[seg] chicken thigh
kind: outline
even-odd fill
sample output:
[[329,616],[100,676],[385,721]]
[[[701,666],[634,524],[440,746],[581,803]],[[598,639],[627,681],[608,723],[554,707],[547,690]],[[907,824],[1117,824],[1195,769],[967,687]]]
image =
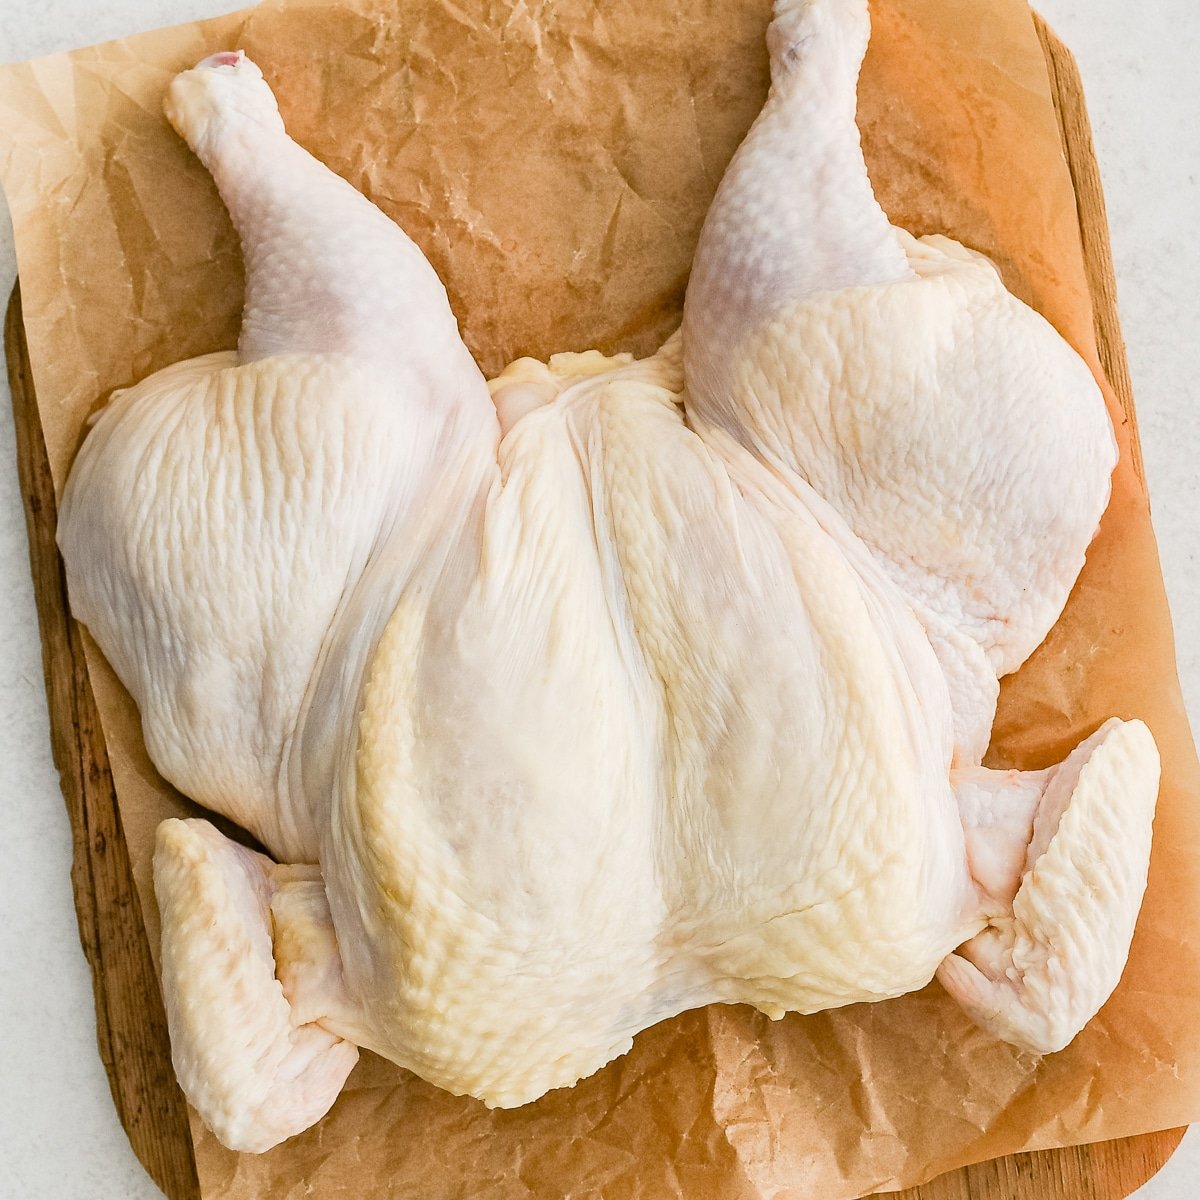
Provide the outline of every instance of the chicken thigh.
[[657,1020],[708,1002],[747,1002],[773,1016],[895,996],[940,978],[979,1023],[1028,1050],[1057,1050],[1094,1014],[1120,978],[1144,885],[1157,780],[1155,744],[1140,722],[1108,721],[1056,768],[1026,774],[981,768],[998,678],[1034,649],[1061,609],[1105,502],[1114,443],[1094,381],[1058,335],[1006,293],[990,265],[948,241],[917,242],[890,226],[872,197],[854,126],[854,86],[867,37],[865,2],[780,3],[771,31],[773,94],[722,185],[701,239],[682,332],[647,361],[578,353],[516,363],[488,386],[461,341],[442,286],[415,246],[368,201],[288,139],[262,73],[239,52],[216,55],[174,80],[167,115],[211,171],[243,241],[248,285],[239,350],[175,365],[112,399],[84,443],[67,485],[59,531],[73,605],[138,703],[153,761],[181,790],[252,831],[273,858],[238,845],[204,820],[164,822],[155,853],[164,988],[175,1066],[187,1097],[228,1147],[262,1151],[320,1119],[365,1046],[455,1092],[515,1106],[597,1070]]

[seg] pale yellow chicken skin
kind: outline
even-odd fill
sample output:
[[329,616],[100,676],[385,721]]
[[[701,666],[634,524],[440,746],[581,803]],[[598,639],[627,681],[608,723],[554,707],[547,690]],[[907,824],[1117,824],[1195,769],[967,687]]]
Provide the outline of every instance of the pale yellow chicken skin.
[[709,1002],[747,1002],[773,1016],[899,995],[939,978],[982,1026],[1036,1053],[1063,1047],[1109,996],[1123,969],[1145,881],[1158,769],[1153,739],[1141,722],[1108,721],[1058,768],[1027,774],[982,769],[999,678],[1031,653],[1060,613],[1106,502],[1116,448],[1101,397],[1084,364],[1041,318],[1009,296],[990,264],[946,239],[915,239],[891,226],[874,201],[854,126],[854,86],[869,30],[862,0],[779,2],[771,32],[773,94],[722,183],[698,248],[682,332],[645,362],[590,353],[516,363],[488,386],[463,345],[440,283],[414,245],[371,204],[288,139],[260,71],[240,54],[218,54],[174,81],[166,111],[213,174],[242,239],[249,281],[239,350],[177,365],[116,396],[84,443],[68,484],[59,531],[73,604],[138,702],[152,759],[180,789],[253,832],[278,862],[233,844],[206,821],[164,822],[154,860],[173,1060],[186,1094],[226,1146],[262,1151],[321,1118],[365,1046],[453,1091],[515,1106],[597,1070],[657,1020]]

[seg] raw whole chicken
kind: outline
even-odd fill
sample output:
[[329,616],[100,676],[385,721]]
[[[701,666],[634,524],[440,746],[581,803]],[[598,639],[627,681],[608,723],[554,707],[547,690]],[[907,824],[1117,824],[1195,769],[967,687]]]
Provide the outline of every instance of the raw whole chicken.
[[154,854],[164,989],[176,1070],[188,1098],[227,1147],[260,1152],[320,1119],[365,1046],[449,1090],[512,1107],[598,1070],[652,1023],[707,1002],[745,1002],[772,1016],[899,996],[937,978],[980,1026],[1035,1054],[1061,1049],[1110,995],[1124,966],[1146,878],[1159,761],[1143,724],[1108,720],[1056,767],[1030,773],[982,768],[1000,678],[1031,654],[1062,610],[1105,506],[1117,450],[1100,393],[1086,366],[1042,318],[1009,295],[989,261],[942,237],[916,239],[891,225],[872,195],[855,124],[856,80],[869,35],[866,0],[779,0],[769,32],[772,93],[721,184],[699,242],[681,332],[648,361],[580,354],[516,363],[488,386],[463,344],[442,286],[416,246],[372,204],[288,138],[262,73],[238,51],[214,55],[172,82],[166,113],[212,174],[242,239],[248,283],[239,349],[180,363],[115,396],[85,440],[67,485],[59,531],[73,605],[138,703],[152,760],[179,789],[253,833],[272,858],[231,841],[206,820],[164,821]]

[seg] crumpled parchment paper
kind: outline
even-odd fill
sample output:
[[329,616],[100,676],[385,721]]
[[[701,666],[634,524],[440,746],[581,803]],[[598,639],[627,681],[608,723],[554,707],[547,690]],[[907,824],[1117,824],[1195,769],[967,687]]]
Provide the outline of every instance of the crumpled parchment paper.
[[[591,347],[650,353],[677,323],[696,236],[723,168],[765,97],[767,0],[293,0],[0,70],[0,166],[14,221],[29,346],[50,459],[60,489],[89,413],[108,393],[176,360],[235,344],[243,286],[238,245],[210,180],[160,114],[170,77],[216,49],[243,48],[265,69],[292,134],[408,229],[446,282],[466,340],[488,373],[517,356]],[[1011,1152],[1175,1127],[1200,1115],[1200,776],[1177,684],[1171,632],[1144,491],[1134,464],[1134,427],[1108,392],[1122,450],[1110,507],[1066,612],[1042,648],[1004,687],[989,764],[1036,768],[1057,760],[1109,714],[1144,717],[1160,743],[1164,770],[1150,887],[1120,990],[1068,1050],[1038,1062],[979,1033],[936,986],[893,1002],[771,1022],[746,1008],[712,1006],[642,1033],[630,1054],[584,1082],[517,1111],[489,1112],[366,1054],[331,1114],[313,1130],[260,1157],[229,1153],[192,1119],[204,1197],[497,1198],[843,1198],[918,1182],[958,1165]],[[1010,287],[1051,319],[1099,373],[1074,200],[1038,40],[1023,0],[876,0],[874,38],[862,79],[860,119],[873,180],[891,218],[917,233],[944,231],[995,258]],[[93,646],[89,660],[148,929],[158,951],[149,861],[155,824],[192,807],[159,779],[144,753],[136,710]]]

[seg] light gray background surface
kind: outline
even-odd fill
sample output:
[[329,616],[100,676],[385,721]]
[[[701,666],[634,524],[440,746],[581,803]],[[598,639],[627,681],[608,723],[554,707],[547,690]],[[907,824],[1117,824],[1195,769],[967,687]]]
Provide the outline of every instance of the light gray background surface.
[[[14,456],[12,421],[6,386],[0,384],[0,574],[5,601],[0,608],[0,972],[0,1200],[148,1200],[159,1195],[135,1159],[116,1118],[96,1048],[91,986],[71,902],[69,829],[51,760],[39,644]],[[1040,9],[1079,58],[1108,199],[1124,330],[1127,338],[1156,526],[1175,620],[1180,668],[1194,728],[1200,728],[1200,525],[1193,516],[1200,477],[1200,409],[1193,391],[1200,338],[1200,237],[1200,72],[1200,7],[1191,0],[1155,0],[1140,6],[1121,0],[1040,0]],[[234,0],[0,0],[0,61],[15,61],[242,7]],[[1200,1192],[1200,1133],[1192,1132],[1166,1168],[1138,1194],[1139,1200],[1193,1200]],[[6,210],[0,221],[0,293],[6,299],[16,270]]]

